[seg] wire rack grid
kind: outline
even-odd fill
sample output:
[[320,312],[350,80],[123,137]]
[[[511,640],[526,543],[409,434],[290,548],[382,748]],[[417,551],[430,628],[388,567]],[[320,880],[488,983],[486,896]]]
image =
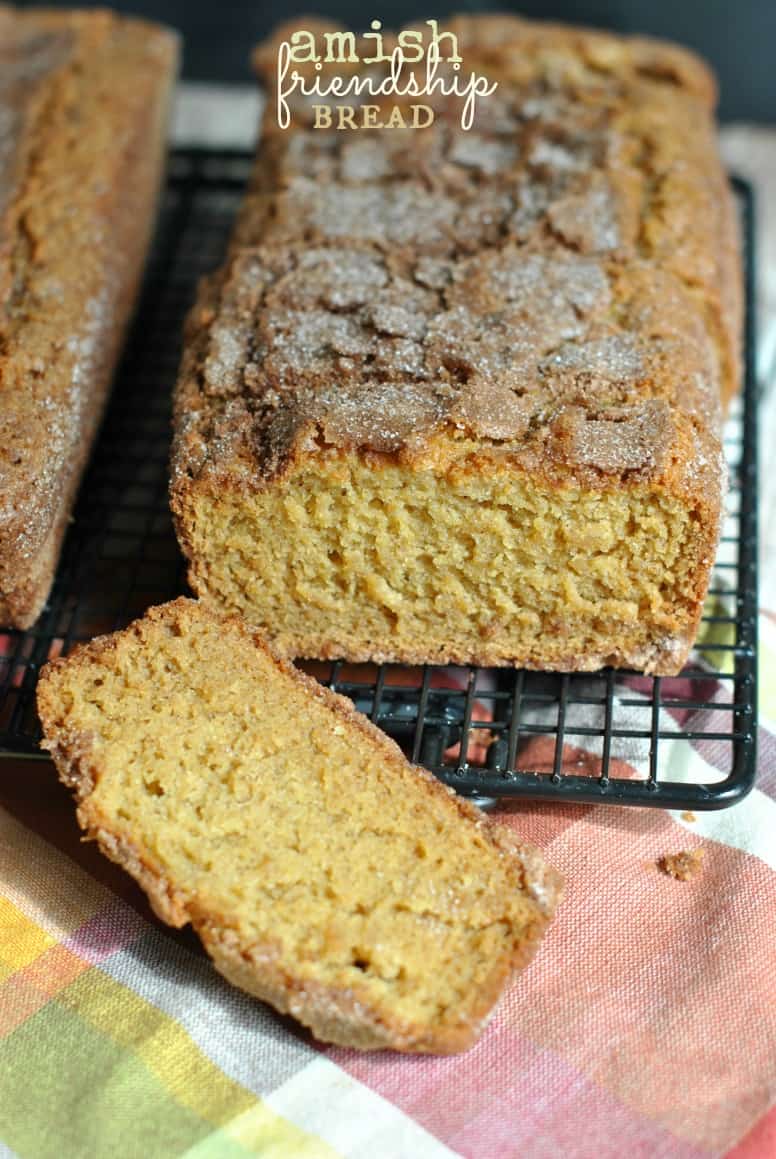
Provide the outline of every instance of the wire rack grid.
[[[322,681],[346,696],[403,746],[410,756],[462,793],[485,800],[506,797],[661,806],[686,809],[721,808],[741,798],[752,787],[755,771],[756,709],[756,461],[751,190],[734,181],[741,211],[747,258],[746,380],[743,395],[729,422],[726,441],[732,476],[725,527],[699,643],[689,667],[677,678],[647,678],[634,673],[556,674],[509,670],[415,668],[318,663],[304,665]],[[141,303],[65,545],[50,600],[38,623],[29,631],[0,633],[0,754],[41,757],[33,696],[38,671],[48,658],[67,652],[77,642],[124,625],[148,607],[186,591],[184,568],[173,533],[167,503],[171,389],[179,357],[181,326],[198,278],[218,266],[250,166],[249,155],[188,150],[173,153],[158,233]]]

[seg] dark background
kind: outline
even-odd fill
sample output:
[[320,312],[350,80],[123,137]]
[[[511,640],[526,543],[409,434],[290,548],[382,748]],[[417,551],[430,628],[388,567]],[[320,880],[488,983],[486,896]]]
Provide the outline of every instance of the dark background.
[[[541,0],[521,0],[520,4],[468,3],[463,0],[426,0],[421,4],[399,0],[316,2],[238,0],[220,3],[214,0],[115,0],[109,6],[164,21],[183,32],[185,40],[184,74],[188,79],[237,82],[250,80],[249,49],[279,21],[295,16],[319,13],[338,20],[355,30],[366,28],[371,19],[381,19],[385,27],[399,25],[411,19],[445,18],[450,12],[512,10],[528,16],[584,23],[626,32],[639,32],[673,39],[697,50],[711,62],[720,80],[722,118],[776,121],[776,0],[745,0],[729,3],[713,0],[593,0],[579,3]],[[100,7],[85,0],[72,0],[68,6]],[[22,0],[21,7],[33,7]]]

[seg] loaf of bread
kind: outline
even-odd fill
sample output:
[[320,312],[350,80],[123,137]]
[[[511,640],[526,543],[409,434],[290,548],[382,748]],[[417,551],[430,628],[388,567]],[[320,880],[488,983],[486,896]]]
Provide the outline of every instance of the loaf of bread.
[[98,639],[44,668],[37,688],[45,740],[63,780],[76,791],[80,824],[108,856],[126,868],[145,889],[158,916],[175,927],[191,921],[218,968],[229,980],[301,1021],[323,1040],[355,1047],[448,1053],[472,1045],[513,969],[530,959],[559,899],[561,880],[537,853],[406,760],[396,745],[353,709],[352,704],[279,660],[237,617],[224,618],[195,601],[181,599],[153,610],[123,632]]
[[153,218],[164,150],[167,109],[177,61],[177,37],[162,28],[100,12],[17,11],[0,5],[0,626],[28,627],[36,620],[48,595],[78,484],[101,413],[142,269]]
[[[171,504],[194,591],[223,608],[242,612],[289,656],[589,670],[612,664],[665,675],[681,670],[696,634],[718,538],[725,477],[720,431],[724,402],[738,388],[741,288],[735,211],[715,142],[713,79],[698,59],[670,45],[494,16],[460,18],[444,26],[456,34],[464,65],[499,85],[478,103],[472,130],[461,129],[459,104],[439,101],[429,129],[327,130],[309,127],[309,107],[299,102],[290,129],[279,131],[271,88],[255,177],[225,266],[205,283],[190,318],[177,394]],[[275,43],[257,54],[261,66],[271,71]]]

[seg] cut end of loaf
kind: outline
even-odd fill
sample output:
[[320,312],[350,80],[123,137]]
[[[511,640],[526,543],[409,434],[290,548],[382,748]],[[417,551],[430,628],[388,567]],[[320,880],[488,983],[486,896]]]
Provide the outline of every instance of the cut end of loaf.
[[410,468],[373,455],[367,462],[357,456],[322,458],[266,489],[181,487],[177,501],[179,534],[191,562],[190,583],[200,595],[258,625],[286,655],[364,661],[467,663],[563,670],[595,670],[607,664],[672,675],[683,666],[697,629],[716,539],[715,515],[709,511],[704,528],[693,502],[638,483],[607,490],[567,486],[478,460],[441,471]]
[[235,618],[223,618],[197,602],[182,599],[154,610],[122,633],[100,639],[43,669],[37,695],[45,739],[62,777],[77,793],[80,821],[89,834],[145,888],[159,916],[177,926],[191,920],[220,971],[231,981],[300,1020],[323,1040],[356,1047],[444,1053],[465,1049],[479,1034],[512,970],[530,959],[560,897],[560,879],[542,858],[406,760],[396,746],[349,705],[278,659]]

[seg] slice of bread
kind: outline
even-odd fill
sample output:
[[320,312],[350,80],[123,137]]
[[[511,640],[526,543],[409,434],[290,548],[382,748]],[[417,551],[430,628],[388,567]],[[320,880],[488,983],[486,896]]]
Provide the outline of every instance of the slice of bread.
[[45,739],[63,781],[76,791],[81,827],[141,884],[160,918],[177,927],[191,921],[223,976],[308,1026],[319,1039],[357,1048],[446,1053],[466,1049],[476,1039],[513,969],[529,961],[560,897],[561,879],[539,854],[406,760],[397,746],[342,699],[281,660],[237,618],[221,616],[196,601],[181,599],[151,610],[124,631],[95,640],[42,670],[37,700]]

